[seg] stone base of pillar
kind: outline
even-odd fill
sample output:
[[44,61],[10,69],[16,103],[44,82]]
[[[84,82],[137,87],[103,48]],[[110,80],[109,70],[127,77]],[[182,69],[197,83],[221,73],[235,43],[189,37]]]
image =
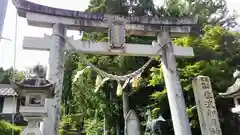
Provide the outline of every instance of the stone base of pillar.
[[21,133],[24,135],[42,135],[39,129],[40,128],[28,128],[24,129],[25,130]]
[[29,122],[28,123],[27,127],[23,130],[22,134],[25,135],[42,135],[40,129],[39,130],[40,123],[43,119],[43,117],[41,117],[35,116],[37,117],[31,116],[33,117],[25,117],[24,119]]

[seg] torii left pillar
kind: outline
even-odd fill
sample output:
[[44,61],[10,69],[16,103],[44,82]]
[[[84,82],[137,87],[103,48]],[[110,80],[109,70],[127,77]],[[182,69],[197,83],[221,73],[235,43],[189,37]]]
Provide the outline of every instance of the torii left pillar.
[[[64,68],[64,58],[65,46],[66,26],[63,24],[57,23],[53,25],[52,40],[49,56],[49,66],[48,79],[56,83],[55,90],[55,97],[53,102],[46,102],[46,106],[53,106],[55,110],[52,111],[56,112],[51,114],[50,116],[54,116],[52,117],[48,117],[44,118],[42,130],[43,135],[57,135],[60,119],[60,114],[61,102],[63,82]],[[49,113],[53,112],[51,111],[53,110],[48,110],[48,114]],[[48,108],[51,109],[51,107]]]

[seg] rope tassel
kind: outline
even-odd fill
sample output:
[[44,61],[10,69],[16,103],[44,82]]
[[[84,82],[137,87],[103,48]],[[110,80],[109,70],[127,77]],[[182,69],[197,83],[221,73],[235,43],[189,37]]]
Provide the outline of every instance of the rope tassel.
[[122,87],[120,80],[119,82],[118,80],[118,84],[116,94],[117,96],[121,96],[123,92],[123,90],[127,85],[129,83],[129,79],[127,79],[124,83]]
[[74,75],[73,83],[75,83],[79,78],[85,71],[85,70],[90,68],[92,67],[88,66],[87,67],[79,71],[78,70],[75,76]]
[[84,73],[85,69],[83,69],[79,71],[78,70],[75,76],[74,77],[73,82],[76,82],[83,73]]
[[105,82],[109,80],[111,78],[107,77],[103,79],[102,78],[100,75],[97,75],[96,81],[95,86],[96,84],[96,87],[94,91],[94,92],[98,92],[101,86],[103,86]]
[[135,88],[137,88],[139,86],[139,82],[140,84],[142,77],[141,79],[141,74],[138,75],[133,77],[130,81],[131,84],[132,82],[132,87]]

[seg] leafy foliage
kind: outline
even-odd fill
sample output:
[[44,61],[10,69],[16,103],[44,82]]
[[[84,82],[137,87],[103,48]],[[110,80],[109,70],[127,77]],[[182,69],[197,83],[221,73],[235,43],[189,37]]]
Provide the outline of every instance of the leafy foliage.
[[100,120],[100,121],[96,119],[88,119],[87,121],[86,119],[85,125],[86,133],[87,135],[91,135],[102,134],[103,133],[103,129],[102,128],[104,125],[103,121]]
[[5,84],[6,84],[10,83],[10,79],[8,78],[10,78],[11,70],[6,70],[6,71],[2,68],[0,68],[0,83]]
[[61,135],[76,135],[76,132],[78,132],[78,126],[77,122],[80,122],[81,118],[78,117],[78,115],[66,115],[62,117],[62,120],[60,124],[59,133]]
[[[239,62],[235,59],[238,59],[238,52],[240,46],[239,37],[239,33],[233,32],[219,26],[206,25],[204,29],[204,36],[196,38],[188,37],[180,38],[175,40],[174,42],[179,45],[186,46],[190,45],[194,48],[195,52],[195,58],[188,60],[178,60],[178,66],[181,72],[179,72],[185,96],[186,103],[188,107],[188,111],[191,122],[192,128],[199,128],[198,121],[196,115],[196,109],[191,109],[195,104],[191,82],[193,78],[199,75],[205,75],[210,77],[212,82],[213,88],[215,95],[221,92],[225,92],[227,88],[232,82],[232,74],[239,64]],[[160,69],[153,68],[152,78],[149,84],[154,85],[162,83],[163,78],[162,74],[159,74]],[[218,97],[216,97],[219,114],[227,113],[226,108],[230,109],[231,105],[226,102],[220,105],[219,102],[223,103],[225,101],[221,101]],[[155,100],[156,98],[162,100],[164,97],[158,91],[153,95]],[[226,116],[220,115],[220,119],[229,119],[230,116]],[[234,130],[229,127],[228,132]],[[236,134],[235,132],[231,134]]]
[[14,70],[12,68],[5,70],[2,68],[0,68],[0,83],[3,84],[10,84],[11,80],[16,82],[20,82],[24,79],[24,75],[25,73],[20,71]]
[[0,123],[0,134],[3,135],[12,135],[12,130],[13,130],[15,135],[20,135],[21,129],[20,128],[9,123],[5,121],[1,120]]

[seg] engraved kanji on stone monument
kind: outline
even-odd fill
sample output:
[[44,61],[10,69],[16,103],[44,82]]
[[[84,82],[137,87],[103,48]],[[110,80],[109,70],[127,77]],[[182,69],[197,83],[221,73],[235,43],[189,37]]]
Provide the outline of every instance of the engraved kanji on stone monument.
[[219,121],[216,107],[211,85],[210,78],[206,76],[199,76],[193,80],[193,86],[196,103],[198,111],[199,119],[201,127],[201,131],[203,135],[222,135],[222,134]]

